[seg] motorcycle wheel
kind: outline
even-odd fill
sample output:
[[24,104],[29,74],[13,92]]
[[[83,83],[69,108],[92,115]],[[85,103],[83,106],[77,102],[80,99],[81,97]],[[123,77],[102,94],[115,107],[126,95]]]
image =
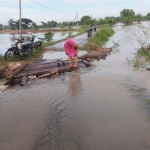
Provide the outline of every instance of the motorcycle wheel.
[[39,42],[38,45],[38,47],[41,47],[42,46],[42,42]]
[[14,56],[14,55],[13,51],[6,51],[4,58],[5,56],[5,60],[12,60]]

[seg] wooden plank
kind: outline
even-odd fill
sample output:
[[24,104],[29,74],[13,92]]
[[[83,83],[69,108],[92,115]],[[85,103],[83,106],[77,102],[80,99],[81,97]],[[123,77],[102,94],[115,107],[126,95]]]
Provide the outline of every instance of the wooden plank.
[[[64,63],[69,64],[69,60],[59,60],[55,61],[49,62],[38,63],[34,63],[27,65],[30,67],[41,66],[51,64],[56,64],[60,62],[66,62]],[[82,59],[79,59],[79,62],[82,62]]]
[[58,72],[58,68],[55,68],[50,70],[51,75],[52,75]]
[[14,77],[21,72],[21,70],[22,70],[29,64],[27,63],[23,65],[17,69],[14,73],[7,77],[6,76],[7,81],[9,79],[15,78]]
[[27,80],[28,80],[27,76],[23,76],[22,80],[20,85],[23,86],[25,86],[27,84]]
[[[34,70],[46,68],[58,67],[59,66],[58,63],[57,63],[55,64],[49,64],[37,66],[31,67],[27,66],[29,67],[27,67],[23,70],[21,71],[29,71],[29,72]],[[60,64],[59,62],[60,66],[64,66],[69,65],[69,63],[64,65],[61,63]]]
[[[69,63],[64,65],[61,63],[59,67],[58,64],[56,64],[52,66],[50,64],[48,65],[39,66],[33,67],[26,67],[23,71],[22,69],[22,73],[36,71],[36,70],[47,69],[53,68],[62,67],[69,66]],[[81,62],[77,63],[80,64],[81,64]]]
[[55,68],[50,68],[52,69],[48,69],[38,70],[30,72],[20,73],[16,76],[14,77],[17,78],[22,78],[24,76],[36,75],[34,76],[39,75],[45,74],[51,72],[57,72],[57,69]]
[[20,67],[20,68],[16,70],[13,74],[6,78],[6,80],[9,80],[8,85],[13,85],[13,81],[16,75],[20,73],[22,69],[28,65],[28,63],[23,65]]
[[86,60],[83,60],[83,62],[87,67],[92,65],[89,64],[91,63],[86,61]]
[[42,75],[41,75],[36,78],[46,78],[51,76],[51,73],[47,73]]

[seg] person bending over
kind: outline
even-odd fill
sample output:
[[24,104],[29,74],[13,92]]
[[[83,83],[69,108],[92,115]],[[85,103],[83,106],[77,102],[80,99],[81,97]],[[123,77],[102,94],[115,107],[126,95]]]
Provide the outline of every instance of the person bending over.
[[[66,40],[64,44],[65,53],[69,56],[69,60],[70,66],[71,67],[77,68],[78,66],[78,55],[77,57],[79,49],[78,46],[78,44],[76,42],[69,38],[69,39]],[[74,57],[75,64],[73,64],[73,60],[72,60]]]

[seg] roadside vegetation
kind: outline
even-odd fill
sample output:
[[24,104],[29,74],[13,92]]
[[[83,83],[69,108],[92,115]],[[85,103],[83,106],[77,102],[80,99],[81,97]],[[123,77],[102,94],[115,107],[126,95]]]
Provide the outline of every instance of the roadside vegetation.
[[114,33],[114,31],[112,27],[106,27],[102,26],[102,28],[101,26],[98,32],[97,32],[95,36],[91,37],[91,38],[88,42],[86,46],[86,49],[90,50],[94,50],[101,47],[105,44],[106,41],[108,41],[109,37],[113,35]]
[[131,36],[135,37],[136,40],[139,44],[139,48],[136,49],[136,51],[134,59],[132,60],[131,61],[134,67],[138,68],[142,67],[142,68],[147,66],[150,62],[150,24],[147,26],[145,26],[141,24],[135,24],[137,25],[133,25],[135,26],[130,28],[131,27],[126,28],[126,32],[130,33],[131,35]]
[[[117,22],[121,22],[125,24],[123,25],[132,25],[132,23],[136,21],[136,22],[140,24],[140,22],[146,20],[150,20],[150,13],[149,13],[145,16],[140,15],[142,14],[135,14],[134,10],[130,9],[122,9],[124,10],[120,11],[120,16],[117,17],[109,16],[102,18],[97,19],[92,17],[88,15],[84,16],[82,16],[81,20],[72,22],[63,22],[59,23],[56,21],[52,20],[47,22],[43,22],[42,21],[40,25],[37,25],[33,20],[26,18],[22,18],[23,25],[22,26],[23,31],[28,30],[29,30],[34,33],[34,32],[38,32],[38,30],[42,30],[46,29],[50,32],[45,33],[45,38],[48,42],[43,42],[42,47],[33,50],[33,55],[26,57],[22,56],[22,57],[15,56],[13,60],[11,61],[18,61],[25,60],[29,61],[30,60],[34,60],[41,56],[43,52],[42,50],[43,48],[65,40],[69,37],[73,37],[81,34],[87,32],[88,29],[95,24],[97,25],[97,28],[101,28],[100,29],[96,35],[89,40],[86,46],[87,50],[92,50],[103,46],[110,36],[114,34],[113,28],[113,24],[114,26]],[[18,31],[19,27],[19,20],[8,19],[8,25],[4,25],[0,24],[0,30],[6,31],[10,31],[15,30],[13,31]],[[56,41],[52,41],[53,36],[52,29],[57,28],[55,27],[59,28],[62,33],[61,35],[66,37],[61,40]],[[0,62],[6,62],[3,57],[4,56],[0,56]],[[76,29],[72,29],[75,25],[79,24],[80,28]],[[74,35],[71,33],[75,31],[78,34]],[[68,36],[67,38],[66,35],[67,31],[68,32]],[[138,56],[140,52],[139,50],[138,54]]]

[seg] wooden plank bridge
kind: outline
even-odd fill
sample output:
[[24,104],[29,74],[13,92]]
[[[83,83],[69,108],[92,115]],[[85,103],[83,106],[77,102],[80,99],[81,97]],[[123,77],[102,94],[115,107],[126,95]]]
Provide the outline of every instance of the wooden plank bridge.
[[[43,60],[29,64],[27,63],[23,65],[13,72],[13,74],[12,74],[6,78],[7,82],[6,81],[5,85],[11,85],[11,86],[16,84],[20,81],[20,85],[23,86],[27,84],[28,78],[32,76],[36,76],[36,78],[45,78],[53,76],[53,75],[62,73],[66,72],[70,72],[78,68],[69,67],[69,61],[66,59],[59,59],[57,60]],[[79,68],[91,67],[90,60],[93,59],[98,59],[98,60],[105,57],[110,53],[112,49],[105,48],[101,48],[101,49],[94,51],[88,53],[84,55],[79,58],[78,67]]]

